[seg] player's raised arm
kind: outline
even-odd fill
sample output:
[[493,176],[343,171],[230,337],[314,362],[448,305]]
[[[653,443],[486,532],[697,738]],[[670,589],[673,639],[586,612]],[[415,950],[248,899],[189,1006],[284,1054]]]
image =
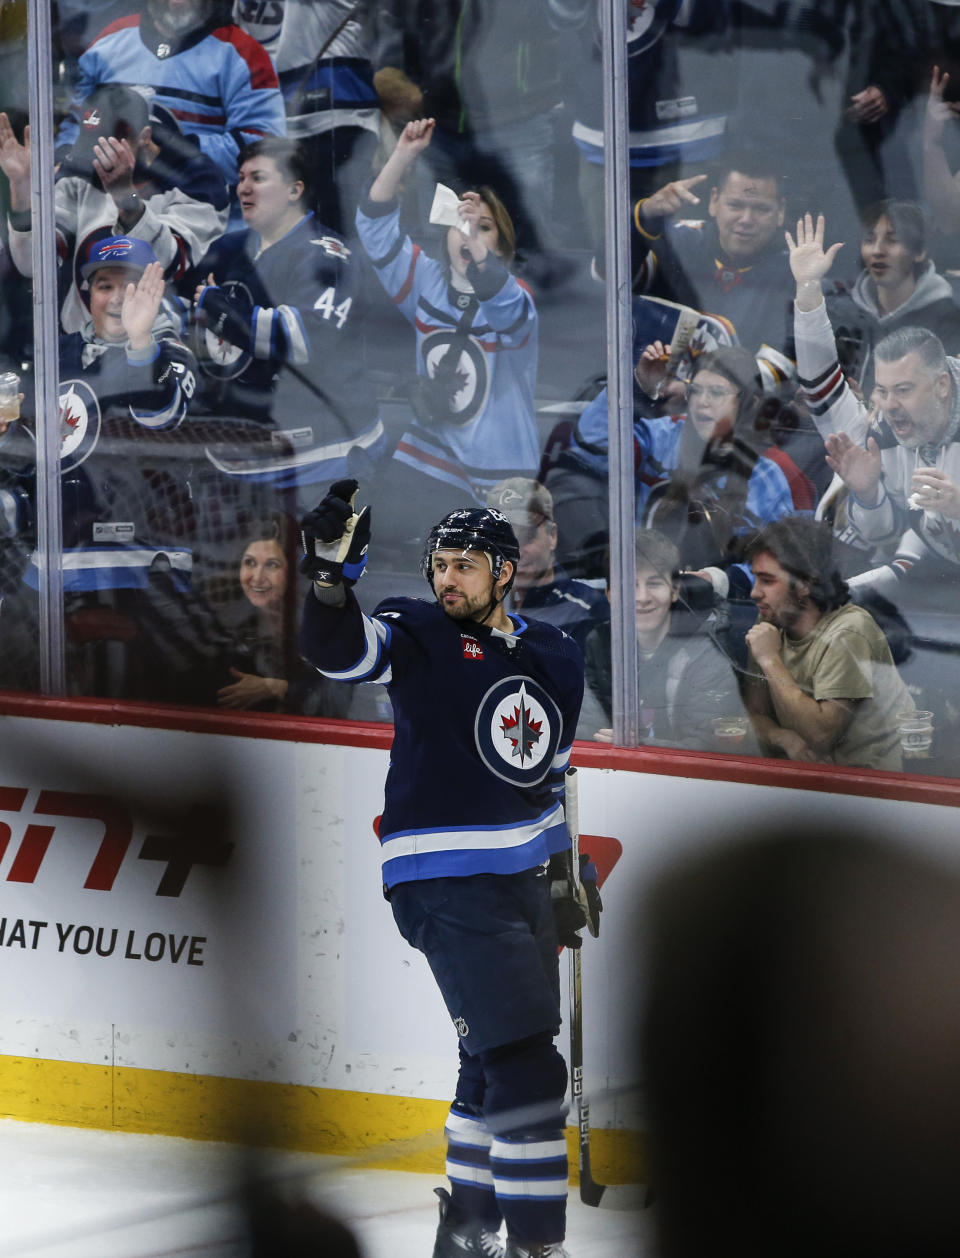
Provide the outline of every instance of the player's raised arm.
[[[359,486],[355,479],[344,479],[334,483],[316,508],[305,516],[301,523],[301,537],[304,554],[300,566],[303,573],[312,579],[317,597],[324,602],[338,603],[344,601],[342,587],[355,585],[365,567],[371,531],[371,510],[368,504],[357,514],[354,505]],[[338,590],[339,596],[330,597],[330,591]]]

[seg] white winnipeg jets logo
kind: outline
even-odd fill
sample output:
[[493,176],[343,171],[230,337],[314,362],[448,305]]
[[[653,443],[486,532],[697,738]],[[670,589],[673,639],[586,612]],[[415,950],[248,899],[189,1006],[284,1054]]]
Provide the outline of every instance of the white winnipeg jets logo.
[[478,705],[475,727],[476,748],[483,762],[496,777],[520,786],[533,786],[542,781],[550,771],[557,749],[563,721],[555,700],[539,683],[529,676],[516,674],[494,682]]
[[71,454],[82,441],[86,434],[88,421],[88,411],[85,403],[72,386],[67,393],[60,398],[61,446],[62,457]]
[[491,727],[493,746],[502,759],[525,769],[533,767],[541,761],[549,745],[549,740],[543,736],[550,729],[547,714],[536,698],[528,694],[525,684],[521,684],[518,691],[502,699],[493,712]]
[[628,7],[628,41],[636,40],[645,34],[649,29],[656,15],[656,4],[633,0]]

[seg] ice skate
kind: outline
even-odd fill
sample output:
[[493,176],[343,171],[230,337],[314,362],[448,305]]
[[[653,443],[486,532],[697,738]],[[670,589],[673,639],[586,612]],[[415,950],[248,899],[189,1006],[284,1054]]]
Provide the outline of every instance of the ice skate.
[[480,1220],[450,1218],[452,1201],[449,1193],[443,1188],[435,1188],[439,1200],[439,1210],[440,1216],[432,1258],[462,1258],[466,1255],[478,1255],[482,1258],[505,1258],[504,1247],[496,1233],[486,1228]]
[[505,1254],[505,1258],[571,1258],[561,1242],[547,1243],[524,1243],[508,1236]]

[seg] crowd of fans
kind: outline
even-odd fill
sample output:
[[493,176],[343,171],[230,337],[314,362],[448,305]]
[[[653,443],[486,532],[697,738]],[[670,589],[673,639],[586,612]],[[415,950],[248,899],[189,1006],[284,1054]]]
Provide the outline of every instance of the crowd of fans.
[[[599,9],[595,1],[283,0],[62,0],[52,8],[58,45],[55,213],[59,265],[61,456],[68,670],[71,692],[338,716],[381,715],[382,699],[356,700],[304,673],[296,658],[297,520],[338,477],[355,476],[375,512],[381,567],[392,583],[413,573],[428,525],[458,505],[496,505],[515,525],[522,551],[511,610],[560,623],[585,649],[588,686],[580,736],[612,738],[608,499],[608,401],[598,354],[556,424],[549,330],[558,310],[600,312],[603,280],[603,131]],[[947,685],[960,648],[949,613],[960,573],[960,271],[960,156],[948,28],[957,6],[933,1],[779,6],[776,24],[760,5],[720,0],[647,3],[628,5],[638,694],[643,741],[706,750],[731,748],[817,762],[955,773],[960,741],[960,688]],[[0,420],[0,684],[37,685],[36,469],[33,407],[31,138],[22,99],[0,111],[0,368],[20,374],[20,418]],[[776,146],[745,104],[735,59],[773,33],[809,61],[812,78],[845,67],[847,98],[833,141],[850,186],[843,197],[801,184],[825,139],[782,132]],[[2,6],[4,56],[24,37],[17,3]]]

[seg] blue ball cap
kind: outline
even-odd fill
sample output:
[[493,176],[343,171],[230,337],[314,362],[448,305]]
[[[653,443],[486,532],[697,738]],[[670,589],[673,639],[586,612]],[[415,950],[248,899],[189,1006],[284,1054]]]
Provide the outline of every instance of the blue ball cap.
[[121,267],[141,272],[151,263],[157,260],[155,254],[148,243],[138,238],[123,236],[114,236],[96,241],[90,248],[87,259],[80,267],[81,276],[86,280],[94,271],[107,267]]

